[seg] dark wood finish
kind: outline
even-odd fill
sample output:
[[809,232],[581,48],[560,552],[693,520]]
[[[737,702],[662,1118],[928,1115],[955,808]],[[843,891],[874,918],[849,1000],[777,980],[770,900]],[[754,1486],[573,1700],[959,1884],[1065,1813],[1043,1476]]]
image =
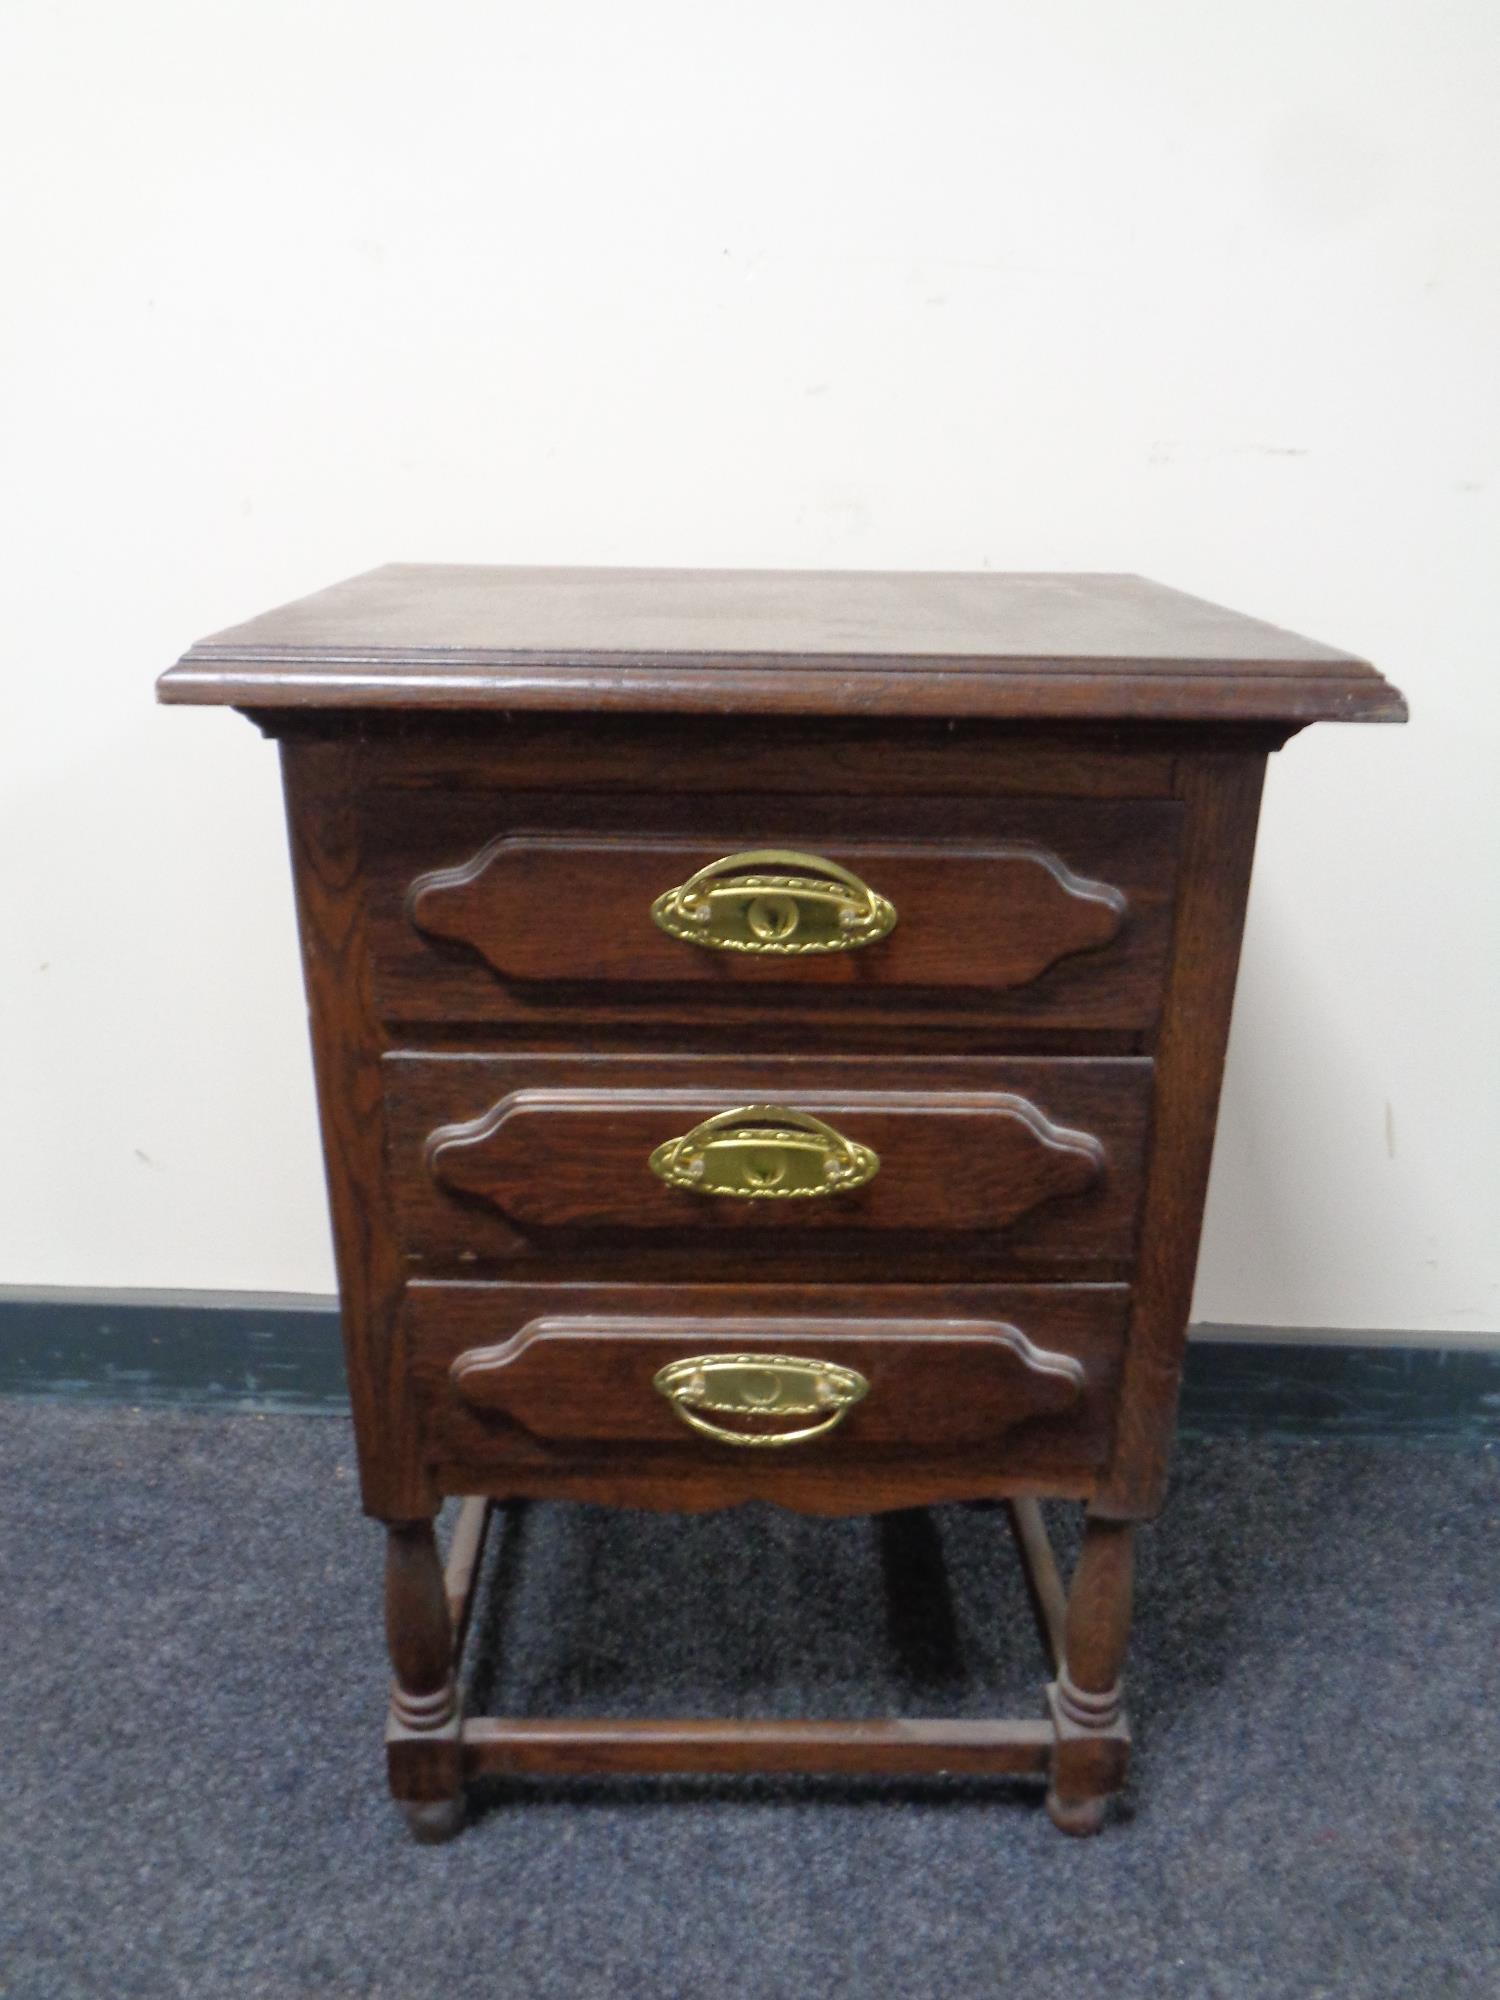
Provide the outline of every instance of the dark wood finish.
[[812,1516],[840,1518],[975,1501],[999,1501],[1044,1490],[1051,1499],[1086,1502],[1098,1486],[1097,1473],[1085,1465],[1081,1431],[1071,1450],[1042,1449],[1037,1436],[1044,1426],[1027,1424],[1009,1434],[1003,1449],[918,1456],[902,1452],[866,1452],[839,1462],[793,1460],[791,1451],[774,1455],[789,1462],[772,1469],[756,1454],[736,1453],[736,1463],[689,1465],[660,1453],[633,1453],[602,1447],[570,1460],[555,1453],[526,1456],[519,1427],[509,1428],[500,1444],[497,1429],[468,1431],[462,1456],[447,1456],[453,1425],[434,1437],[433,1473],[452,1491],[478,1483],[499,1498],[577,1502],[612,1507],[696,1514],[762,1501]]
[[418,1810],[409,1822],[420,1838],[440,1838],[453,1829],[462,1780],[458,1703],[453,1674],[453,1631],[432,1522],[425,1520],[388,1524],[385,1602],[387,1636],[394,1676],[386,1738],[389,1779],[394,1798]]
[[161,682],[162,699],[265,707],[459,709],[873,714],[1267,721],[1402,720],[1401,698],[1362,660],[1137,577],[910,573],[506,569],[390,564],[200,642]]
[[[632,798],[637,830],[656,796],[838,798],[856,814],[873,794],[887,806],[909,800],[1170,799],[1174,758],[1201,733],[1179,727],[1052,726],[970,719],[761,716],[598,715],[581,731],[576,717],[531,713],[484,719],[468,714],[424,714],[419,721],[385,709],[360,715],[357,728],[371,817],[395,842],[448,800],[555,794],[577,812],[592,793]],[[314,733],[327,727],[312,710],[251,711],[268,735]],[[643,770],[651,774],[651,793],[640,791]]]
[[438,1728],[451,1719],[454,1703],[451,1667],[453,1646],[447,1596],[431,1520],[387,1524],[386,1611],[387,1635],[396,1684],[392,1703],[401,1720],[410,1728]]
[[575,1091],[535,1089],[512,1092],[481,1120],[434,1132],[426,1147],[429,1170],[439,1185],[483,1199],[524,1232],[579,1228],[688,1230],[825,1228],[971,1232],[1008,1227],[1037,1206],[1090,1188],[1103,1174],[1104,1148],[1094,1133],[1055,1126],[1031,1101],[1005,1092],[929,1093],[851,1089],[837,1094],[787,1088],[774,1100],[839,1123],[838,1131],[878,1150],[882,1166],[875,1181],[846,1193],[800,1199],[783,1214],[766,1203],[721,1197],[668,1186],[648,1171],[653,1148],[710,1115],[757,1098],[754,1092],[706,1096],[690,1088],[632,1091],[603,1088]]
[[1133,1551],[1133,1525],[1090,1516],[1086,1524],[1083,1546],[1068,1597],[1064,1646],[1067,1705],[1076,1711],[1074,1720],[1111,1723],[1119,1709],[1119,1678],[1129,1631]]
[[[663,1770],[960,1771],[1045,1774],[1050,1814],[1066,1832],[1094,1832],[1125,1777],[1130,1741],[1119,1694],[1129,1625],[1133,1526],[1162,1503],[1265,758],[1309,720],[1402,720],[1402,697],[1358,658],[1132,577],[458,569],[391,566],[199,644],[160,683],[162,699],[239,705],[281,742],[364,1506],[388,1524],[392,1789],[422,1839],[456,1830],[466,1774]],[[690,1511],[765,1499],[821,1515],[1005,1500],[1053,1679],[1045,1723],[462,1720],[455,1680],[492,1502],[536,1497]],[[652,924],[651,901],[718,856],[763,847],[816,853],[852,868],[898,907],[894,931],[854,952],[787,961],[702,951]],[[828,1198],[734,1200],[661,1184],[649,1153],[722,1108],[778,1103],[818,1115],[881,1155],[876,1176]],[[834,1428],[770,1450],[697,1435],[652,1385],[664,1357],[788,1353],[859,1368],[871,1387]],[[1043,1498],[1087,1504],[1084,1548],[1066,1600],[1038,1507]],[[431,1520],[445,1494],[464,1495],[444,1585]]]
[[784,1774],[1029,1776],[1046,1774],[1053,1747],[1053,1730],[1047,1722],[909,1718],[828,1721],[475,1718],[464,1730],[464,1764],[468,1776],[711,1773],[775,1772]]
[[1046,1692],[1055,1734],[1045,1806],[1054,1825],[1062,1832],[1079,1838],[1097,1834],[1104,1825],[1109,1803],[1124,1787],[1129,1769],[1131,1734],[1123,1714],[1109,1729],[1085,1731],[1060,1712],[1057,1703],[1057,1686],[1051,1685]]
[[422,1479],[409,1407],[397,1309],[404,1275],[384,1164],[383,1102],[379,1057],[384,1044],[374,1007],[356,807],[355,755],[349,744],[337,741],[283,744],[282,768],[341,1307],[342,1333],[365,1510],[389,1521],[430,1513],[437,1501]]
[[[651,831],[640,801],[619,795],[580,800],[487,792],[447,794],[416,813],[374,798],[365,820],[379,1004],[390,1021],[543,1021],[605,1005],[623,1017],[702,1021],[705,1010],[738,1019],[776,1008],[788,1016],[932,1008],[1041,1026],[1149,1028],[1158,1015],[1167,953],[1180,808],[1171,803],[906,801],[900,808],[786,796],[719,796],[700,836]],[[652,900],[721,856],[764,847],[810,850],[842,863],[895,903],[899,920],[890,935],[853,952],[788,958],[708,951],[663,932],[651,919]],[[651,826],[675,829],[705,816],[691,796],[663,795],[648,808]],[[888,832],[897,817],[911,839],[858,837],[859,823]]]
[[1153,1139],[1115,1464],[1095,1503],[1097,1511],[1126,1519],[1147,1517],[1160,1507],[1164,1494],[1217,1114],[1264,771],[1262,754],[1206,750],[1180,760],[1175,786],[1189,811],[1167,1009],[1158,1043]]
[[[915,1320],[785,1319],[771,1329],[759,1318],[629,1320],[605,1316],[534,1319],[508,1342],[462,1352],[449,1369],[455,1391],[472,1409],[517,1423],[543,1441],[574,1446],[591,1442],[655,1443],[703,1452],[703,1440],[687,1431],[652,1382],[666,1364],[695,1355],[782,1351],[851,1368],[871,1383],[869,1393],[816,1449],[842,1453],[871,1444],[926,1450],[991,1444],[1018,1424],[1067,1412],[1082,1399],[1085,1371],[1074,1357],[1036,1346],[1019,1328],[1003,1323]],[[787,1422],[734,1422],[723,1416],[721,1425],[752,1436],[789,1429]]]
[[1128,899],[1112,885],[1076,875],[1059,856],[1042,846],[940,847],[839,842],[832,858],[893,900],[906,918],[892,934],[856,952],[800,957],[734,955],[701,949],[651,922],[653,896],[685,882],[700,869],[748,845],[745,835],[684,841],[520,833],[499,836],[461,867],[423,876],[411,885],[406,907],[417,931],[471,948],[501,979],[574,983],[723,984],[726,978],[793,987],[817,983],[996,988],[1032,984],[1062,958],[1108,945],[1124,925]]
[[752,845],[747,835],[722,832],[694,841],[558,834],[503,834],[458,868],[420,877],[409,890],[406,909],[418,932],[467,946],[505,981],[722,986],[730,982],[797,988],[822,984],[1000,989],[1031,984],[1063,958],[1110,944],[1126,921],[1127,897],[1114,885],[1075,874],[1061,857],[1042,845],[920,846],[839,841],[828,856],[886,895],[902,915],[895,931],[861,950],[805,957],[752,956],[702,949],[659,928],[650,918],[654,898],[722,857]]
[[1122,1718],[1121,1675],[1130,1630],[1134,1525],[1090,1515],[1067,1603],[1062,1663],[1049,1694],[1058,1739],[1051,1766],[1047,1806],[1055,1824],[1073,1835],[1099,1831],[1107,1798],[1123,1786],[1128,1760],[1128,1734]]
[[[1050,1492],[1087,1495],[1107,1461],[1129,1293],[1121,1286],[641,1286],[469,1283],[437,1279],[408,1287],[403,1330],[428,1476],[445,1492],[609,1500],[615,1504],[695,1510],[766,1497],[813,1512],[872,1512],[949,1498],[1008,1495],[1024,1478]],[[838,1428],[811,1444],[762,1452],[723,1446],[687,1431],[650,1384],[668,1360],[709,1351],[761,1351],[833,1359],[867,1374],[872,1391]]]
[[1033,1614],[1042,1643],[1054,1671],[1061,1668],[1065,1655],[1066,1594],[1036,1498],[1025,1494],[1006,1501],[1010,1526],[1017,1542]]
[[455,1665],[461,1659],[472,1612],[475,1588],[495,1503],[486,1495],[469,1495],[462,1500],[444,1570],[444,1587],[453,1637],[452,1648]]
[[[891,1253],[890,1276],[921,1268],[936,1269],[958,1241],[989,1269],[1110,1277],[1122,1272],[1133,1250],[1150,1095],[1150,1064],[1143,1061],[873,1062],[819,1059],[432,1057],[394,1054],[387,1061],[392,1176],[407,1249],[431,1260],[486,1259],[537,1268],[630,1254],[640,1271],[691,1277],[710,1239],[723,1276],[813,1277],[861,1268],[876,1237]],[[707,1195],[664,1184],[648,1168],[651,1151],[723,1110],[756,1103],[808,1111],[879,1154],[881,1169],[864,1187],[826,1196],[782,1202]]]

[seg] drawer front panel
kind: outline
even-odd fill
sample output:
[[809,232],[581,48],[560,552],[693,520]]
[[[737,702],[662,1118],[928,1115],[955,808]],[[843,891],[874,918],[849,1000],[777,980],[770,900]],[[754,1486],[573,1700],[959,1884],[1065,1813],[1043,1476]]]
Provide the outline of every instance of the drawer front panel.
[[661,1252],[712,1253],[727,1276],[806,1273],[808,1257],[894,1255],[919,1244],[1042,1263],[1124,1264],[1133,1251],[1152,1069],[1145,1059],[876,1061],[866,1059],[391,1056],[385,1059],[392,1173],[403,1235],[412,1254],[436,1260]]
[[727,1494],[796,1492],[807,1479],[913,1474],[943,1481],[1014,1471],[1083,1480],[1107,1455],[1128,1299],[1123,1286],[861,1288],[532,1286],[418,1281],[408,1287],[404,1309],[406,1345],[428,1453],[454,1487],[510,1474],[521,1491],[528,1473],[661,1474],[722,1482]]
[[830,1012],[933,1003],[1060,1027],[1148,1028],[1156,1019],[1166,950],[1180,810],[1173,802],[905,802],[894,809],[863,800],[721,799],[701,833],[680,831],[705,817],[703,799],[401,798],[370,801],[365,820],[372,884],[371,928],[381,1009],[393,1021],[528,1020],[680,1010],[732,1019],[749,1009]]

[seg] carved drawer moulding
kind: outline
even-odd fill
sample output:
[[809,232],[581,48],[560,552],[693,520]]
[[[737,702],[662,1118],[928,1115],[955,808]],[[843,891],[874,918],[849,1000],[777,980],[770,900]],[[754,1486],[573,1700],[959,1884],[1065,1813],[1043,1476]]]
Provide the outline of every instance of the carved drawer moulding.
[[[727,967],[688,948],[690,927],[675,914],[673,881],[715,865],[714,847],[675,841],[516,832],[499,834],[465,862],[420,876],[406,893],[406,913],[418,933],[466,948],[504,980],[722,981]],[[1117,936],[1128,917],[1124,891],[1076,873],[1060,856],[1037,844],[884,844],[860,841],[839,850],[878,890],[882,875],[920,883],[929,869],[942,869],[947,893],[941,906],[912,891],[862,938],[858,963],[819,968],[822,976],[885,982],[910,985],[1006,987],[1030,984],[1067,956],[1101,949]],[[809,956],[825,956],[821,945],[806,951],[750,938],[735,948],[758,959],[757,974],[806,980]]]

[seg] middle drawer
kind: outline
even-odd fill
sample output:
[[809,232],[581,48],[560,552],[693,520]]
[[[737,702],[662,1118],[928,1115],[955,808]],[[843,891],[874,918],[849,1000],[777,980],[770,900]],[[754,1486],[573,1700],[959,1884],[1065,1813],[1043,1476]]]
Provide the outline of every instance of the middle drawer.
[[1128,1267],[1135,1245],[1152,1074],[1149,1059],[956,1059],[396,1054],[384,1058],[391,1171],[399,1232],[410,1257],[441,1264],[512,1263],[629,1255],[633,1269],[699,1275],[708,1248],[717,1278],[865,1271],[876,1258],[883,1274],[975,1268],[1112,1276]]

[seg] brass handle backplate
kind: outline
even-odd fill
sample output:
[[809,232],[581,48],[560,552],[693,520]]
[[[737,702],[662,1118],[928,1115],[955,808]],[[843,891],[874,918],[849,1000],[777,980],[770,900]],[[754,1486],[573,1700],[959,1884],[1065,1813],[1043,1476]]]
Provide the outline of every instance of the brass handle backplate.
[[651,1171],[669,1185],[702,1194],[743,1198],[811,1198],[849,1191],[868,1183],[879,1170],[879,1157],[873,1150],[847,1138],[816,1116],[777,1105],[746,1105],[715,1115],[685,1134],[658,1145],[648,1158]]
[[845,868],[824,858],[796,851],[768,849],[745,851],[716,860],[656,899],[650,913],[658,926],[672,936],[712,950],[791,956],[848,951],[874,942],[891,932],[898,918],[894,905]]
[[[653,1384],[689,1428],[716,1441],[738,1447],[772,1448],[807,1442],[832,1430],[868,1392],[869,1382],[858,1371],[836,1364],[807,1358],[751,1353],[697,1355],[670,1363],[655,1375]],[[816,1422],[781,1431],[737,1430],[711,1421],[712,1414],[750,1419],[815,1416]]]

